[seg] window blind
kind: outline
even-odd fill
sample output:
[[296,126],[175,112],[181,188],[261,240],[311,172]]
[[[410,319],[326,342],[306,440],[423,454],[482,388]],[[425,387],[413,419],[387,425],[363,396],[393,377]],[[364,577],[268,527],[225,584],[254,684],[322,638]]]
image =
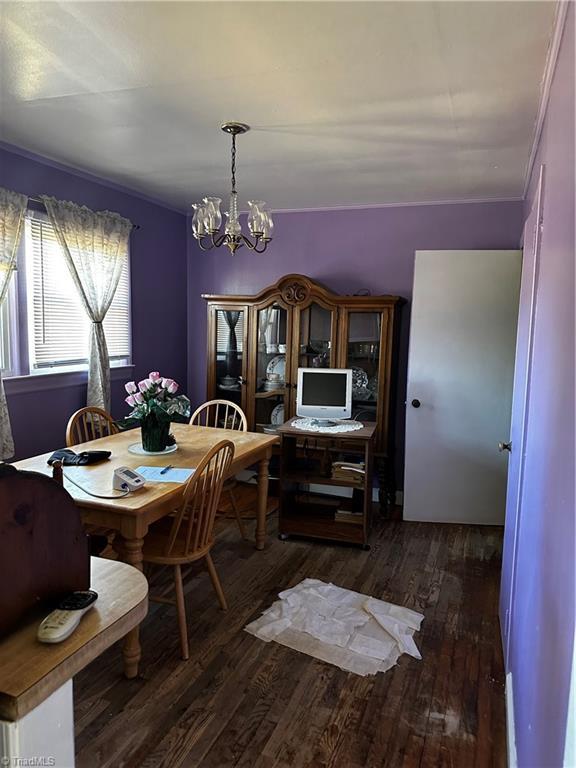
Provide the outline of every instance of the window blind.
[[[230,329],[226,319],[225,311],[217,310],[217,353],[225,353],[228,351],[230,335]],[[235,329],[237,352],[242,354],[243,350],[243,329],[244,313],[241,311]]]
[[[53,228],[48,220],[35,215],[26,219],[27,247],[26,252],[28,288],[29,342],[30,367],[35,369],[88,363],[90,321],[81,302]],[[130,331],[129,274],[128,264],[126,259],[115,296],[103,324],[111,361],[129,359],[131,354]]]

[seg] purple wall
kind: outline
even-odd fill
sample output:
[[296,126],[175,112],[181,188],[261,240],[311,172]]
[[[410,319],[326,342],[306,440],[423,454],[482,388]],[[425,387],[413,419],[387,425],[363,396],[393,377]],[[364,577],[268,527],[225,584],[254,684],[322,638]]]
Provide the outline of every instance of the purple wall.
[[[189,235],[189,319],[188,332],[190,344],[188,390],[193,401],[202,402],[206,393],[206,304],[199,298],[202,293],[256,293],[286,273],[301,273],[316,279],[337,292],[352,294],[363,288],[369,288],[373,294],[386,293],[411,298],[415,251],[421,249],[506,249],[518,247],[522,224],[522,202],[494,202],[403,206],[275,214],[275,237],[263,256],[241,249],[232,257],[226,248],[208,252],[201,252],[193,238]],[[402,450],[404,427],[404,409],[409,317],[409,305],[402,309],[398,418],[396,427],[398,444],[397,480],[400,488],[403,472]]]
[[[102,180],[4,145],[0,147],[0,185],[33,196],[45,193],[61,199],[68,199],[95,209],[109,209],[118,212],[141,226],[131,235],[131,297],[134,376],[140,379],[152,369],[158,369],[184,384],[186,379],[187,340],[186,323],[187,290],[186,285],[186,220],[184,215]],[[64,445],[64,432],[67,421],[72,412],[86,403],[86,383],[78,383],[56,388],[56,379],[47,376],[45,380],[22,384],[6,379],[6,390],[18,459]],[[112,381],[112,410],[115,417],[125,413],[123,382]]]
[[526,444],[525,484],[523,491],[518,543],[515,599],[511,617],[510,671],[513,681],[518,766],[536,768],[555,767],[563,764],[575,623],[574,564],[575,560],[574,431],[574,295],[575,283],[574,186],[574,5],[570,4],[543,129],[525,207],[526,218],[533,204],[540,166],[545,165],[543,223],[537,293]]

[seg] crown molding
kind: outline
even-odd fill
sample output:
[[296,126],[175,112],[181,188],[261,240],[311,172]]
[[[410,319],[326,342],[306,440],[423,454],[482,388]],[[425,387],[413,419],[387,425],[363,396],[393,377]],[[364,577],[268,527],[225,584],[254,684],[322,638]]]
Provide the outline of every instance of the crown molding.
[[483,204],[513,202],[521,202],[525,199],[519,195],[514,197],[483,198],[435,200],[429,201],[415,201],[391,203],[381,203],[317,207],[285,209],[272,209],[270,213],[277,214],[301,213],[318,212],[332,212],[356,210],[363,210],[387,208],[412,207],[470,204]]
[[[32,161],[63,172],[92,183],[98,184],[115,191],[185,216],[186,211],[171,205],[163,201],[136,190],[75,166],[67,164],[52,158],[0,140],[0,149]],[[37,190],[38,194],[43,191]]]
[[524,180],[523,199],[527,197],[531,176],[539,145],[544,123],[546,117],[551,88],[556,67],[568,10],[573,0],[557,0],[557,5],[552,36],[548,50],[541,87],[539,106],[534,131],[532,144]]

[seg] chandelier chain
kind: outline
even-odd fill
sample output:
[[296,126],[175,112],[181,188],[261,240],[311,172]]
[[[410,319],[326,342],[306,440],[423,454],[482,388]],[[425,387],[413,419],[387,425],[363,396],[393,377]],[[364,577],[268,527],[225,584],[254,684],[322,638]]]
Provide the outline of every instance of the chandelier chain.
[[231,165],[231,178],[232,192],[235,193],[236,191],[236,136],[234,133],[232,136]]

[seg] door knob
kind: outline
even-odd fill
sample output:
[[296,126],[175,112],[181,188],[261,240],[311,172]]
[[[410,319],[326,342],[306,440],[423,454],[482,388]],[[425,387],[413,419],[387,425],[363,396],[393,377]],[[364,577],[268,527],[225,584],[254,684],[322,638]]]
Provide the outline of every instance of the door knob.
[[422,405],[421,404],[420,400],[416,399],[411,400],[411,404],[414,408],[418,408]]
[[507,451],[511,452],[512,447],[512,443],[510,442],[499,442],[498,445],[498,449],[500,452]]

